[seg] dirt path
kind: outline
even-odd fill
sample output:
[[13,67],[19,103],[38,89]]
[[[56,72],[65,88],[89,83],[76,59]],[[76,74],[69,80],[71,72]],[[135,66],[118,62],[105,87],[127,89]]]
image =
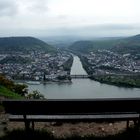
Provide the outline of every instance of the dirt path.
[[[101,136],[112,135],[119,133],[125,130],[126,128],[126,122],[118,122],[114,123],[78,123],[74,124],[70,123],[64,123],[60,124],[54,123],[35,123],[35,129],[43,129],[47,130],[52,133],[53,133],[54,136],[59,137],[65,137],[73,135],[78,135],[82,136],[89,135]],[[9,124],[8,122],[8,130],[11,130],[19,128],[23,129],[24,127],[24,123],[15,123],[10,122]]]

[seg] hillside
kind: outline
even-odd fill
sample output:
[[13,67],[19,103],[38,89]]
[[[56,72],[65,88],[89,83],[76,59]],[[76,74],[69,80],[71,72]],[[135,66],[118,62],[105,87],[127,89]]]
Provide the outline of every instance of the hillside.
[[140,52],[140,35],[136,35],[136,36],[129,37],[122,40],[119,41],[121,42],[117,42],[117,44],[111,49],[114,50],[120,53],[130,53],[135,54]]
[[7,88],[3,86],[0,86],[0,98],[3,97],[4,98],[17,99],[22,99],[25,97],[22,97],[22,96],[18,94],[13,92]]
[[105,39],[90,41],[78,41],[74,43],[70,46],[69,47],[70,50],[76,51],[80,52],[79,51],[83,53],[87,53],[91,51],[93,51],[99,49],[111,49],[114,45],[115,47],[115,44],[121,40],[119,39],[112,39],[108,38],[110,39],[107,39],[103,40]]
[[91,41],[78,41],[74,43],[68,48],[72,50],[73,51],[75,51],[85,53],[99,49],[109,49],[116,52],[123,53],[135,53],[140,52],[140,35],[138,35],[134,36],[125,38],[113,38],[103,39]]
[[28,58],[29,59],[25,58],[24,58],[20,56],[8,56],[4,58],[5,59],[0,60],[0,64],[10,63],[13,64],[15,63],[20,64],[30,63],[30,59]]
[[83,53],[86,53],[90,51],[94,48],[93,42],[91,41],[78,41],[74,43],[68,48],[73,51],[78,51],[79,53],[79,51]]
[[17,84],[13,82],[13,81],[6,78],[5,76],[1,75],[0,76],[0,97],[13,98],[23,98],[27,92],[27,85],[21,84]]
[[14,51],[19,52],[20,50],[20,52],[24,51],[22,52],[27,52],[33,50],[39,51],[38,50],[42,51],[51,52],[55,52],[56,50],[55,48],[40,40],[36,38],[32,37],[3,37],[5,38],[0,38],[0,52],[16,52]]

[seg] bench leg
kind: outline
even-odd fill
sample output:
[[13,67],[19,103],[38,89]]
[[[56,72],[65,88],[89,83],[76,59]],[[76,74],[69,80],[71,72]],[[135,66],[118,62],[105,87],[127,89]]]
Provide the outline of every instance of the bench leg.
[[25,130],[28,131],[30,127],[30,121],[27,120],[27,116],[25,115],[23,115],[24,119],[25,126]]
[[133,120],[134,124],[135,128],[136,127],[138,123],[137,124],[137,120]]
[[127,120],[126,124],[126,128],[129,129],[129,120]]
[[138,131],[140,127],[140,117],[139,115],[137,126]]
[[34,130],[34,121],[32,121],[32,130]]
[[134,123],[136,129],[139,130],[140,126],[140,114],[138,120],[135,120]]
[[25,121],[25,130],[28,131],[29,131],[30,127],[30,121]]

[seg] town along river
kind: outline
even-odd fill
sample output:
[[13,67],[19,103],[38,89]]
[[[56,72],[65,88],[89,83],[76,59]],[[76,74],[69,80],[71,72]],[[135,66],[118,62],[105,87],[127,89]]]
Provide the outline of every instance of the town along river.
[[[87,79],[72,79],[72,83],[53,83],[34,85],[27,85],[29,86],[29,90],[37,90],[41,93],[48,99],[82,99],[103,98],[127,98],[136,97],[140,97],[140,89],[138,88],[128,88],[113,86],[114,85],[103,84],[93,80]],[[71,74],[78,74],[78,75],[82,74],[86,74],[85,70],[83,68],[79,58],[76,56],[74,56],[74,59],[71,71]]]

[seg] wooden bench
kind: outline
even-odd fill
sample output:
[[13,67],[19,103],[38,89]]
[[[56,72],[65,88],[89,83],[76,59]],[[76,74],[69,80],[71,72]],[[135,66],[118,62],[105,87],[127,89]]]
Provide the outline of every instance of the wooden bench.
[[9,114],[9,120],[11,121],[24,122],[26,130],[29,130],[30,126],[30,123],[32,123],[32,127],[34,130],[34,122],[87,122],[96,121],[94,122],[101,121],[126,121],[127,123],[127,129],[129,126],[129,122],[130,120],[134,121],[137,126],[139,126],[140,118],[140,98],[135,98],[131,99],[127,98],[108,99],[103,99],[69,99],[71,100],[60,99],[52,100],[54,99],[42,100],[3,100],[2,103],[5,109],[5,112]]

